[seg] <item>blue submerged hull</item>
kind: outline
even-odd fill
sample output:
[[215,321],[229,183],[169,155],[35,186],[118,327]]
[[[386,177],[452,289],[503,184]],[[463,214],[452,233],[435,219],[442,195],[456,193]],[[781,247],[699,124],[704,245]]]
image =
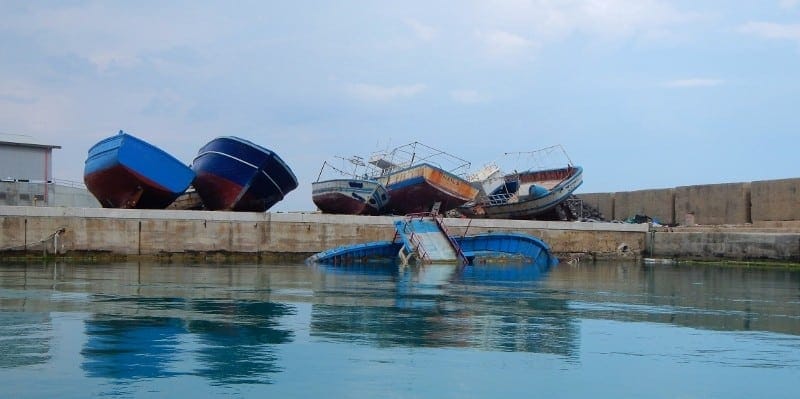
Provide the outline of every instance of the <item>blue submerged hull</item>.
[[84,181],[89,191],[96,197],[103,207],[117,208],[164,209],[188,188],[195,176],[194,172],[184,164],[164,151],[138,138],[120,131],[120,133],[100,141],[89,149],[84,170]]
[[284,198],[286,194],[299,186],[295,175],[286,163],[274,152],[241,138],[230,136],[215,138],[200,149],[191,167],[196,174],[194,186],[202,200],[205,208],[211,210],[223,210],[263,212]]
[[[470,264],[479,263],[494,259],[518,260],[528,263],[535,263],[547,267],[555,266],[559,261],[551,252],[549,245],[540,239],[529,235],[516,233],[487,233],[468,236],[452,236]],[[387,241],[379,241],[338,247],[315,254],[306,260],[310,263],[335,264],[345,264],[380,261],[393,261],[397,259],[398,253],[403,246],[403,242]]]

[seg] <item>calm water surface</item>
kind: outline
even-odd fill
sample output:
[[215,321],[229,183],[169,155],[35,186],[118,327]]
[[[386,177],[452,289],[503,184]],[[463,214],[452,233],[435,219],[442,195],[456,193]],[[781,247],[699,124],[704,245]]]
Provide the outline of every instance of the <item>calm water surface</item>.
[[632,263],[562,264],[548,271],[525,265],[486,265],[459,269],[447,265],[404,268],[384,265],[329,267],[302,265],[198,265],[129,263],[97,265],[0,265],[0,398],[185,397],[196,399],[209,397],[478,398],[501,397],[800,398],[800,273],[778,270],[758,270],[703,266],[648,266]]

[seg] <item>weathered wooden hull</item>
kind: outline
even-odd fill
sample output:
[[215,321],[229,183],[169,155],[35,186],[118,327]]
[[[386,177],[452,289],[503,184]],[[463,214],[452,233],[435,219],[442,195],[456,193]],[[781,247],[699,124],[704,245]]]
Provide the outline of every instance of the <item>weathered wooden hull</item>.
[[202,199],[205,208],[211,210],[226,210],[263,212],[284,198],[287,193],[295,189],[298,185],[296,177],[286,163],[274,152],[243,139],[230,136],[214,139],[201,148],[191,167],[197,175],[193,185]]
[[570,196],[582,183],[582,167],[570,167],[565,169],[536,172],[528,172],[517,175],[521,185],[527,185],[534,184],[545,179],[552,179],[553,175],[560,176],[560,182],[553,187],[544,195],[536,197],[522,198],[517,202],[497,204],[480,204],[464,209],[461,213],[469,217],[484,218],[528,220],[551,210]]
[[362,215],[378,215],[382,213],[384,206],[390,199],[387,191],[378,181],[351,179],[336,179],[312,183],[312,200],[322,213]]
[[195,174],[184,164],[162,150],[136,137],[121,132],[120,134],[104,139],[89,149],[84,171],[84,182],[89,190],[105,208],[164,209],[189,187]]
[[440,202],[439,212],[445,212],[462,205],[468,201],[473,200],[478,193],[478,189],[465,180],[441,169],[428,164],[418,164],[380,178],[379,180],[387,189],[391,198],[387,207],[388,211],[395,214],[404,214],[424,212],[429,212],[435,203]]

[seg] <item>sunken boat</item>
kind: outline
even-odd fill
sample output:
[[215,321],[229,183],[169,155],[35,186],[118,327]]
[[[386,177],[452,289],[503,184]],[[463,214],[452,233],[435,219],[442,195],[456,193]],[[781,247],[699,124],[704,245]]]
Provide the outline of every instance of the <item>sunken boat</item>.
[[[386,188],[376,180],[371,177],[366,165],[361,157],[355,156],[347,159],[338,157],[340,161],[349,163],[352,169],[348,171],[325,160],[317,179],[312,185],[312,200],[319,210],[324,213],[337,214],[366,215],[378,215],[382,213],[390,198]],[[331,178],[321,180],[325,173]]]
[[215,138],[200,148],[191,166],[196,175],[193,185],[202,200],[204,208],[210,210],[222,210],[264,212],[281,200],[291,191],[298,187],[298,182],[292,170],[275,152],[244,139],[233,136],[225,136]]
[[141,139],[120,130],[118,134],[102,140],[89,149],[84,169],[84,182],[87,188],[97,199],[104,208],[111,208],[164,209],[172,203],[176,198],[187,190],[195,176],[194,172],[186,165],[161,149]]
[[370,163],[381,170],[377,181],[385,186],[391,199],[386,207],[386,212],[401,215],[424,212],[435,210],[443,213],[456,208],[475,198],[479,191],[466,180],[465,176],[470,164],[460,158],[418,142],[414,142],[397,148],[389,152],[374,154],[370,159]]

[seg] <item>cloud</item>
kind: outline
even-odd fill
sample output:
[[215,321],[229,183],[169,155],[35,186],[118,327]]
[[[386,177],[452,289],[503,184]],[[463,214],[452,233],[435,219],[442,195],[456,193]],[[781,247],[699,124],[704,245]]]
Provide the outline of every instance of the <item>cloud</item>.
[[658,0],[574,0],[570,1],[558,0],[496,0],[479,5],[476,17],[484,22],[523,34],[537,42],[548,42],[561,40],[572,35],[581,35],[600,38],[662,37],[669,36],[672,27],[697,18],[697,15],[678,11],[669,3]]
[[97,53],[88,56],[88,60],[96,67],[99,72],[105,72],[114,69],[132,68],[141,64],[141,60],[137,56],[124,54],[102,53]]
[[430,26],[424,24],[416,20],[405,20],[405,24],[411,28],[417,38],[424,41],[430,41],[436,37],[437,31],[436,29]]
[[480,31],[476,32],[476,36],[486,51],[490,56],[501,58],[514,58],[522,55],[535,48],[535,43],[519,35],[500,30],[485,31]]
[[791,9],[795,7],[799,4],[800,4],[800,0],[780,0],[779,3],[780,7],[786,9]]
[[800,24],[782,24],[766,22],[749,22],[739,27],[740,32],[769,39],[780,39],[800,41]]
[[664,83],[664,86],[668,87],[677,88],[684,88],[707,87],[711,87],[718,86],[724,83],[724,81],[719,79],[699,78],[690,78],[688,79],[680,79],[669,81]]
[[384,102],[391,101],[396,99],[412,97],[426,90],[426,85],[420,83],[402,86],[389,86],[391,87],[360,83],[352,84],[347,87],[347,92],[353,97],[363,101],[373,101]]
[[488,97],[481,94],[474,90],[463,89],[461,90],[454,90],[450,92],[450,96],[454,101],[465,104],[474,104],[488,101]]

